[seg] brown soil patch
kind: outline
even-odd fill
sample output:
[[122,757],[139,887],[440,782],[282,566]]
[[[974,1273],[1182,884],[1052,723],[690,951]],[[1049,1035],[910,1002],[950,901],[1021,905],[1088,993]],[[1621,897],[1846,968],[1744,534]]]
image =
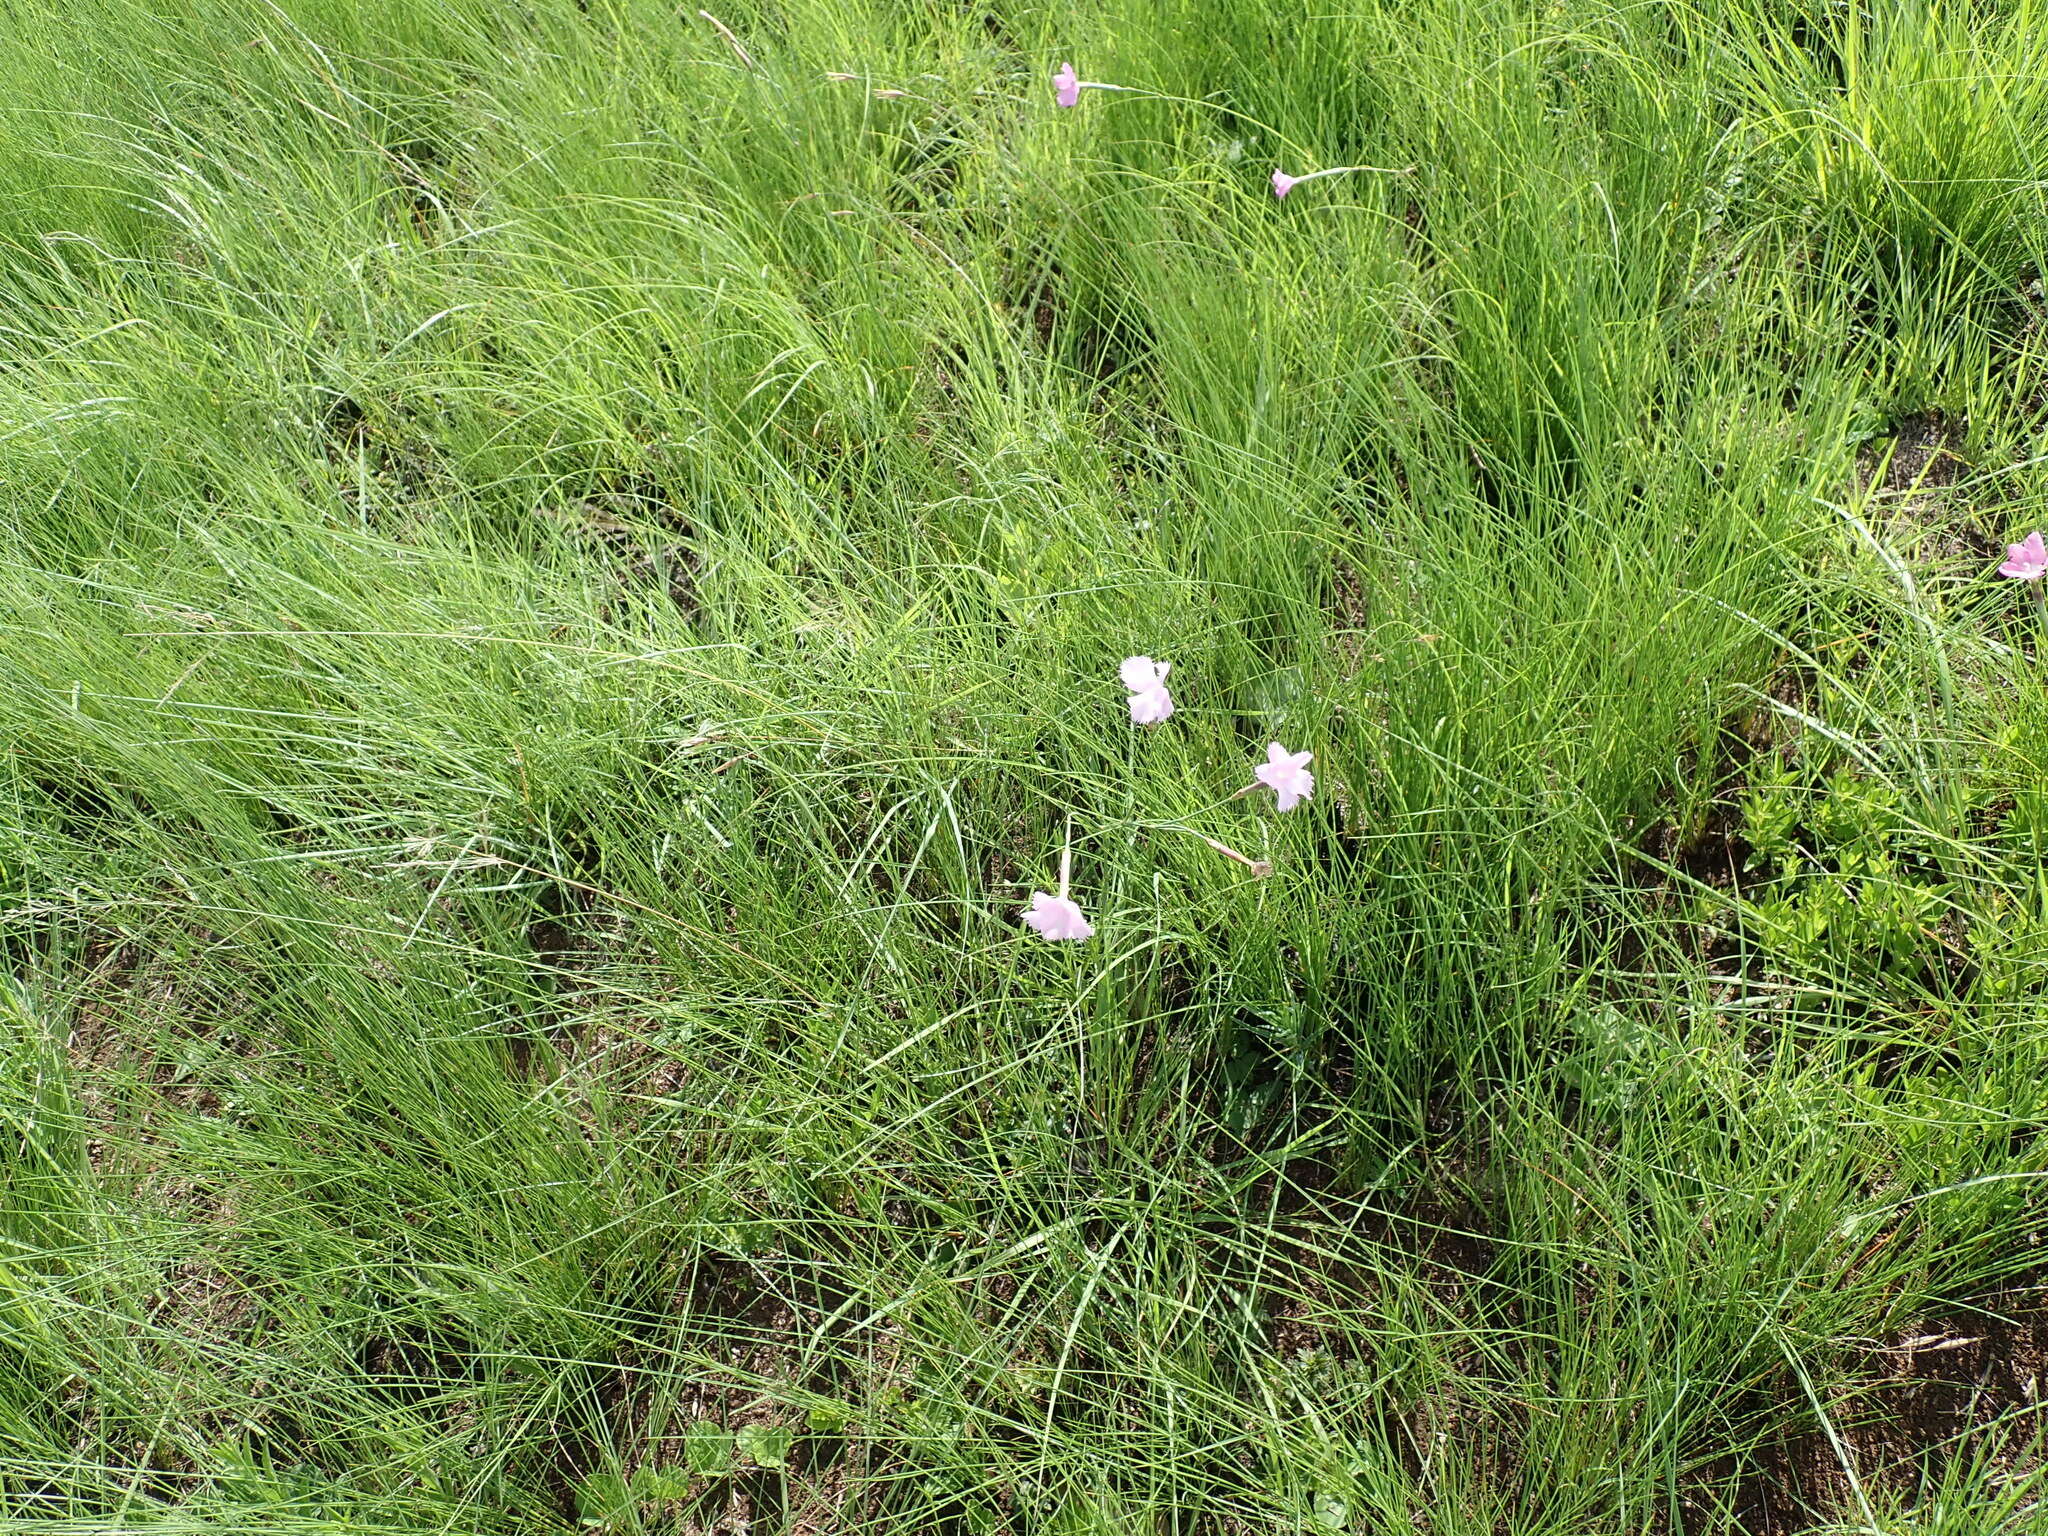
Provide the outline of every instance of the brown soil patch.
[[135,1180],[137,1192],[179,1214],[207,1221],[226,1218],[218,1197],[177,1176],[159,1125],[166,1112],[218,1117],[226,1112],[238,1082],[268,1053],[254,1037],[237,1032],[254,1005],[240,987],[232,941],[195,926],[186,937],[208,954],[208,979],[195,983],[191,977],[202,969],[176,956],[145,957],[131,944],[106,943],[90,948],[74,997],[65,1049],[87,1134],[87,1157],[94,1172],[120,1181]]
[[1879,1507],[1917,1501],[1923,1489],[1936,1486],[1952,1460],[1982,1456],[1998,1469],[2020,1474],[2036,1464],[2048,1381],[2048,1292],[2030,1288],[1932,1318],[1869,1350],[1847,1387],[1832,1394],[1825,1405],[1833,1435],[1806,1414],[1807,1426],[1778,1438],[1745,1480],[1734,1511],[1738,1530],[1749,1536],[1803,1536],[1864,1520],[1856,1486]]
[[1997,542],[1967,517],[1958,518],[1952,488],[1970,465],[1961,455],[1965,427],[1934,410],[1897,421],[1890,436],[1871,440],[1858,453],[1855,484],[1890,515],[1890,535],[1900,542],[1900,557],[1918,569],[1946,563],[1978,564],[2003,552]]
[[[662,1473],[666,1486],[688,1491],[636,1499],[640,1517],[683,1536],[747,1536],[754,1531],[827,1532],[857,1524],[850,1503],[858,1497],[871,1506],[878,1494],[866,1481],[874,1455],[856,1420],[844,1433],[814,1433],[787,1399],[800,1390],[840,1401],[829,1359],[803,1371],[799,1362],[813,1329],[846,1300],[809,1267],[784,1255],[766,1254],[750,1262],[707,1254],[690,1267],[670,1303],[669,1316],[688,1319],[680,1358],[655,1373],[616,1372],[604,1394],[614,1443],[627,1448],[626,1473]],[[760,1468],[735,1450],[721,1472],[692,1468],[690,1443],[708,1427],[727,1438],[750,1428],[786,1429],[791,1435],[786,1468]],[[569,1446],[560,1470],[564,1486],[574,1486],[583,1474],[577,1447]],[[875,1346],[887,1350],[886,1331]]]
[[1882,472],[1881,494],[1902,495],[1942,489],[1953,483],[1964,464],[1958,451],[1964,434],[1960,423],[1950,423],[1938,410],[1907,417],[1895,423],[1890,437],[1872,440],[1859,451],[1857,465],[1859,481],[1866,488]]

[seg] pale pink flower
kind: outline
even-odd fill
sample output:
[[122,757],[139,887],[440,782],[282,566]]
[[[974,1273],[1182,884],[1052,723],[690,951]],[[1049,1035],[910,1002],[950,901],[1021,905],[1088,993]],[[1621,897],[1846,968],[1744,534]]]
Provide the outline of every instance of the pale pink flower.
[[1085,917],[1077,903],[1063,896],[1056,896],[1040,891],[1034,891],[1031,907],[1023,914],[1023,923],[1048,940],[1086,940],[1094,934],[1094,928]]
[[1307,768],[1313,756],[1308,752],[1290,754],[1277,742],[1269,745],[1268,761],[1255,767],[1255,778],[1257,782],[1273,789],[1277,799],[1277,809],[1283,812],[1290,811],[1303,799],[1314,792],[1314,778]]
[[1290,176],[1276,167],[1272,174],[1271,185],[1276,199],[1284,199],[1292,188],[1301,178]]
[[1143,656],[1131,656],[1121,662],[1119,675],[1131,696],[1129,701],[1132,723],[1146,726],[1160,724],[1173,713],[1174,704],[1164,682],[1172,665]]
[[2048,546],[2044,546],[2042,533],[2038,531],[2029,534],[2023,543],[2008,545],[2008,559],[1999,567],[1999,574],[2028,582],[2039,582],[2048,570]]

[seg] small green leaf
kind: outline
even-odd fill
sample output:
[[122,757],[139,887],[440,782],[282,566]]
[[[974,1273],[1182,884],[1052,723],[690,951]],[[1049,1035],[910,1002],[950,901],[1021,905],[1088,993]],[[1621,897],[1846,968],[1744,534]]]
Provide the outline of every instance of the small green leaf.
[[583,1525],[595,1527],[608,1525],[619,1518],[631,1502],[626,1485],[615,1472],[599,1472],[586,1477],[577,1489],[578,1511]]
[[822,1434],[837,1434],[842,1432],[852,1420],[852,1412],[846,1405],[836,1402],[829,1402],[809,1409],[806,1418],[807,1426],[812,1432]]
[[724,1475],[732,1469],[734,1438],[718,1425],[707,1420],[699,1420],[688,1425],[683,1437],[685,1462],[692,1474],[707,1477]]
[[788,1427],[763,1425],[749,1425],[739,1430],[735,1437],[738,1450],[759,1468],[780,1470],[786,1468],[788,1453],[793,1442],[793,1433]]
[[689,1497],[691,1490],[691,1475],[682,1468],[643,1466],[633,1474],[628,1488],[634,1500],[640,1503],[662,1503],[680,1501]]

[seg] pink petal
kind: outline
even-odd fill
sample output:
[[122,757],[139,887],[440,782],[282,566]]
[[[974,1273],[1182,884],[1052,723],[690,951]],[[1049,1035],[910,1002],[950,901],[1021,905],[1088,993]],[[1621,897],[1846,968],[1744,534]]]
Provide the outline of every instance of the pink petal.
[[1170,695],[1164,687],[1155,687],[1132,693],[1130,700],[1130,711],[1132,722],[1141,725],[1154,725],[1162,722],[1174,712],[1174,706]]
[[1284,199],[1299,179],[1288,175],[1277,167],[1272,173],[1271,186],[1276,199]]
[[1125,687],[1133,692],[1139,692],[1157,687],[1163,682],[1167,667],[1146,656],[1130,656],[1120,664],[1119,675]]
[[1056,104],[1062,108],[1072,108],[1078,104],[1081,85],[1072,62],[1065,62],[1053,76]]
[[1032,906],[1023,916],[1024,923],[1049,940],[1079,940],[1091,937],[1094,931],[1077,904],[1070,900],[1043,892],[1034,892]]

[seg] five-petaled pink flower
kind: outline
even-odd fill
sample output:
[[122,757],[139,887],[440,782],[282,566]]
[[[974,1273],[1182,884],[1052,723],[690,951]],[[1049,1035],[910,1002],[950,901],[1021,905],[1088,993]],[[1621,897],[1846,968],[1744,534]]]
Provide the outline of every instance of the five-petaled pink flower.
[[1291,176],[1277,168],[1272,172],[1271,185],[1276,199],[1284,199],[1300,178]]
[[1998,568],[2001,575],[2029,582],[2039,582],[2048,571],[2048,546],[2044,546],[2042,533],[2038,531],[2029,534],[2023,543],[2008,545],[2008,559]]
[[1125,659],[1120,665],[1120,678],[1130,693],[1129,705],[1133,723],[1146,726],[1160,724],[1174,712],[1174,704],[1164,684],[1172,663],[1158,662],[1147,656],[1133,656]]
[[1056,896],[1040,891],[1034,891],[1031,907],[1023,914],[1023,922],[1047,940],[1086,940],[1094,934],[1094,928],[1085,917],[1077,903],[1063,896]]
[[1072,63],[1064,61],[1053,77],[1056,104],[1062,108],[1074,108],[1078,103],[1082,84]]
[[1257,782],[1273,789],[1276,793],[1278,811],[1291,811],[1302,799],[1313,793],[1314,778],[1307,768],[1313,753],[1305,752],[1290,754],[1279,742],[1269,744],[1268,761],[1256,767],[1255,776]]

